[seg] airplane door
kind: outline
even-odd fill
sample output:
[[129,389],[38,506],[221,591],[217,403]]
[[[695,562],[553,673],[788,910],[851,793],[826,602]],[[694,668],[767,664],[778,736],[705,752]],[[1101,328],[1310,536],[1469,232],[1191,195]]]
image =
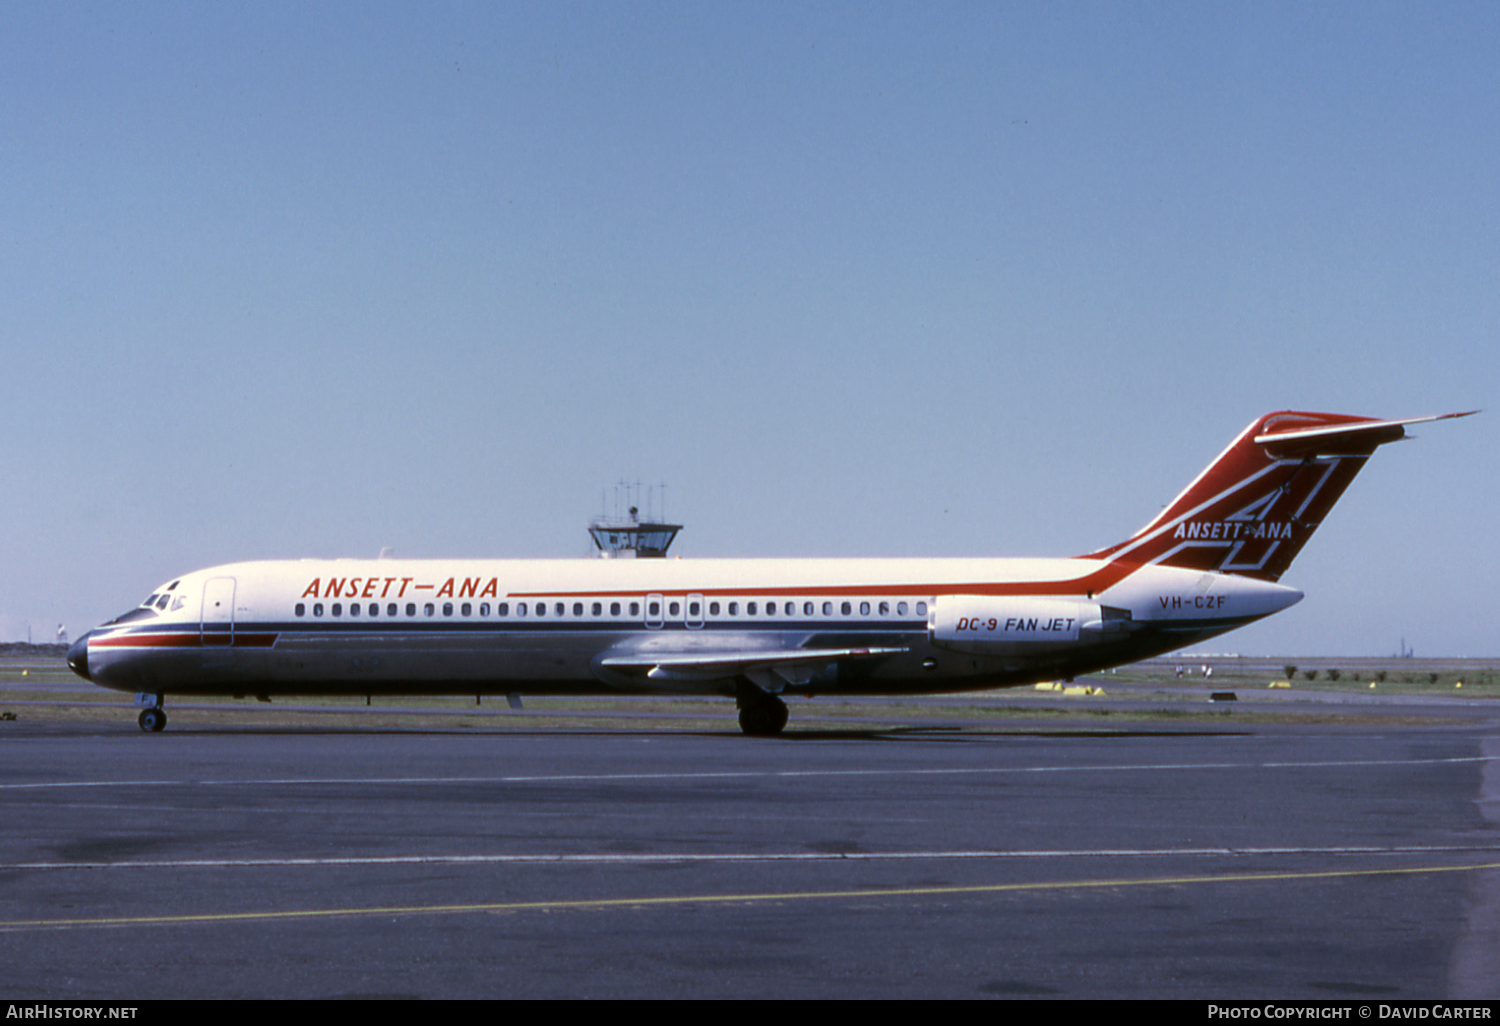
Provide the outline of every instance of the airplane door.
[[212,578],[205,583],[201,621],[201,641],[204,646],[229,646],[233,645],[235,578],[230,577]]

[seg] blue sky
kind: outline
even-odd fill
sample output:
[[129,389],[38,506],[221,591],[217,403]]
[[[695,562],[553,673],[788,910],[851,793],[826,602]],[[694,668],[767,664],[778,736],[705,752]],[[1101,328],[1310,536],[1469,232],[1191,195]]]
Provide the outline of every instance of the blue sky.
[[[1492,406],[1500,374],[1500,8],[1492,4],[666,4],[107,4],[20,2],[0,12],[0,496],[0,641],[91,627],[183,571],[238,559],[344,555],[584,557],[585,522],[617,479],[668,483],[667,514],[688,524],[674,552],[692,556],[1075,555],[1116,541],[1143,525],[1257,414],[1286,407],[1397,417]],[[1385,654],[1404,638],[1423,655],[1496,655],[1494,411],[1380,452],[1285,579],[1309,595],[1295,608],[1218,644],[1245,653]]]

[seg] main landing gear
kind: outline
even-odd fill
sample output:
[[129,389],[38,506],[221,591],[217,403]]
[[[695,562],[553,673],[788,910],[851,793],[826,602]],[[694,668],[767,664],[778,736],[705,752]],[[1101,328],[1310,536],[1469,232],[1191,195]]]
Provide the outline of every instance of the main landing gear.
[[778,696],[756,690],[756,694],[751,695],[743,691],[737,696],[739,707],[739,722],[743,733],[753,736],[774,736],[780,733],[788,721],[788,710],[786,705]]

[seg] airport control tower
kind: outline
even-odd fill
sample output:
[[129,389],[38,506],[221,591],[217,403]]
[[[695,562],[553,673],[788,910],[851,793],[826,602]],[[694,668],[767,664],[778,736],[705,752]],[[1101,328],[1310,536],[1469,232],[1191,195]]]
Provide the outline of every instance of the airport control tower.
[[[589,522],[589,532],[601,558],[663,558],[682,525],[666,523],[664,515],[655,518],[648,512],[646,519],[642,520],[638,504],[632,503],[622,512],[622,491],[628,502],[631,487],[622,482],[615,489],[615,511],[613,515],[603,514]],[[640,485],[636,484],[634,488],[638,501]]]

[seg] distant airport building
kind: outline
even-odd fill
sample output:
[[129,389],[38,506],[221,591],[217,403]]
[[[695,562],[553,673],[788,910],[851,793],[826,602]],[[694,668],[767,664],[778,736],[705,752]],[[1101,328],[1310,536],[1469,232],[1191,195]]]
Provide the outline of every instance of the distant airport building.
[[[646,519],[642,520],[638,504],[632,503],[625,512],[621,512],[621,498],[623,489],[628,497],[630,486],[621,481],[615,488],[615,514],[602,514],[590,521],[588,530],[600,558],[664,558],[682,525],[667,523],[664,516],[654,517],[648,512]],[[638,502],[640,484],[634,486]],[[662,485],[663,497],[664,502],[665,485]]]

